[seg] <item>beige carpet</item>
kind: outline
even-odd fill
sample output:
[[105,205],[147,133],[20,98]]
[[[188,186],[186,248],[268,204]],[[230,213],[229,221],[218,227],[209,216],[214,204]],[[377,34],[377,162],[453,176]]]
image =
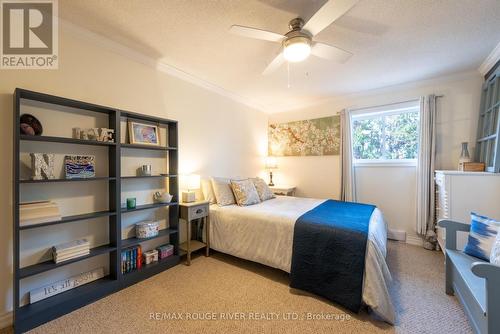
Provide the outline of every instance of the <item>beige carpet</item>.
[[[31,333],[239,333],[446,333],[472,333],[467,321],[456,299],[444,293],[443,255],[439,252],[430,252],[418,247],[389,241],[388,263],[393,274],[392,296],[397,309],[398,319],[395,327],[373,319],[366,311],[358,315],[350,313],[319,298],[289,290],[287,274],[267,267],[221,254],[215,254],[209,258],[197,256],[190,267],[181,265],[35,329]],[[173,319],[151,320],[149,314],[153,312],[175,314],[185,319]],[[222,314],[247,317],[247,319],[220,320]],[[330,315],[332,319],[307,320],[307,313],[320,317]],[[194,318],[213,314],[219,320],[202,320]],[[255,320],[259,316],[267,316],[269,320]],[[190,313],[192,319],[186,320]],[[254,319],[248,319],[252,313]]]

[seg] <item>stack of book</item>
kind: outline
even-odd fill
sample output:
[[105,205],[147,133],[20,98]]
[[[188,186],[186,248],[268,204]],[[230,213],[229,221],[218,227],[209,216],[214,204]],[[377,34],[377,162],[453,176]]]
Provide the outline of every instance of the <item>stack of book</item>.
[[50,201],[40,201],[36,202],[31,202],[21,203],[19,207],[19,217],[21,226],[34,225],[48,222],[61,220],[61,215],[57,203]]
[[142,249],[140,245],[135,247],[129,248],[121,252],[121,269],[122,273],[128,273],[135,270],[142,268]]
[[59,263],[90,254],[90,247],[89,242],[85,239],[81,239],[57,245],[52,247],[53,259],[55,263]]

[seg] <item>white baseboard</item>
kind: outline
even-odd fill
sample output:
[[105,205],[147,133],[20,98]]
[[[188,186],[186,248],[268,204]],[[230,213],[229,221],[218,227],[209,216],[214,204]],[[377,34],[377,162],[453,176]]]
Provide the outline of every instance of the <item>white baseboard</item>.
[[406,239],[406,243],[409,244],[418,246],[423,247],[423,240],[420,236],[416,235],[407,235]]
[[6,312],[8,313],[1,314],[0,317],[0,329],[1,329],[12,326],[13,322],[13,316],[12,312]]
[[392,240],[401,241],[406,241],[406,232],[401,230],[397,230],[391,229],[389,227],[387,234],[387,238]]
[[419,246],[423,247],[423,241],[421,237],[415,234],[410,234],[405,231],[401,230],[397,230],[391,229],[389,227],[387,234],[387,238],[391,240],[394,240],[404,242],[408,244]]

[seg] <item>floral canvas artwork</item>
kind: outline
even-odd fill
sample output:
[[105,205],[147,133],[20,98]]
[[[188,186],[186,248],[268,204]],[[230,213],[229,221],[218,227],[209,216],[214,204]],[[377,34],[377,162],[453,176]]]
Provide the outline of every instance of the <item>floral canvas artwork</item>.
[[274,124],[270,124],[268,128],[268,154],[271,156],[310,156],[339,155],[340,149],[340,116],[331,116],[322,118],[284,123]]

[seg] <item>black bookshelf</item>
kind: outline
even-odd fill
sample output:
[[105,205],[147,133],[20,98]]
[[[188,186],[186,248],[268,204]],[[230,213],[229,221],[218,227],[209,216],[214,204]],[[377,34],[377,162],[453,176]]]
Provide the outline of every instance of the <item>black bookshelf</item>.
[[[180,259],[178,228],[179,213],[178,166],[178,130],[176,121],[117,109],[17,88],[14,93],[14,124],[13,177],[14,183],[13,192],[14,204],[13,208],[14,226],[14,328],[16,333],[24,332],[95,301],[110,294],[177,265]],[[107,147],[108,161],[107,176],[102,176],[84,179],[66,179],[34,180],[20,178],[20,155],[23,142],[46,142],[48,145],[85,145],[91,155],[96,146]],[[108,196],[109,206],[107,210],[67,216],[57,220],[34,225],[19,226],[19,206],[24,187],[30,186],[29,191],[34,191],[45,184],[64,183],[64,188],[76,186],[81,182],[108,182]],[[80,221],[101,218],[108,229],[109,235],[108,244],[91,248],[90,254],[57,264],[52,261],[45,261],[20,268],[22,231],[36,229],[42,230],[47,227],[56,225],[62,229],[70,229]],[[114,129],[115,142],[104,142],[52,136],[30,136],[21,134],[19,118],[22,113],[22,104],[24,100],[36,101],[60,107],[68,107],[107,115],[109,128]],[[35,277],[39,274],[101,255],[107,255],[109,259],[109,273],[103,278],[32,304],[20,305],[22,280],[28,277]],[[141,180],[152,179],[167,179],[168,190],[173,196],[172,203],[154,203],[139,205],[134,209],[121,209],[121,182],[135,179]],[[170,244],[174,245],[174,256],[144,266],[140,269],[126,274],[121,274],[121,251],[129,247],[136,246],[144,241],[168,237]],[[164,207],[168,208],[168,228],[161,230],[158,236],[147,239],[127,238],[122,240],[122,215],[131,212],[143,210],[156,210]],[[165,152],[168,174],[145,176],[121,176],[121,159],[125,157],[122,152],[129,149],[138,150],[153,150]],[[129,120],[156,124],[167,128],[167,146],[154,146],[120,143],[120,124]]]

